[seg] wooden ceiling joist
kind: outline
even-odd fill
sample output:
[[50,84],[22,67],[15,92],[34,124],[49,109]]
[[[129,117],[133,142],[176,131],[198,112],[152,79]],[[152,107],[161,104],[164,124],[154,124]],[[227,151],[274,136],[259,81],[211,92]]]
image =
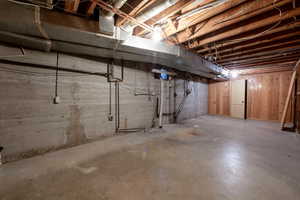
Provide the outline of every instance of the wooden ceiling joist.
[[90,20],[95,20],[98,12],[93,12],[98,5],[101,13],[104,10],[115,13],[116,20],[115,25],[127,29],[133,29],[133,35],[149,38],[149,32],[153,32],[155,25],[161,25],[164,41],[173,44],[179,44],[188,49],[194,51],[210,60],[215,60],[216,63],[229,69],[240,69],[275,66],[283,66],[287,68],[300,56],[300,3],[295,0],[185,0],[177,1],[154,16],[143,21],[141,14],[146,13],[157,6],[163,0],[128,0],[121,8],[117,8],[110,4],[113,1],[103,0],[91,0],[89,5],[78,0],[66,0],[61,4],[66,12],[75,13],[84,11],[82,8],[86,9],[86,16],[96,15]]
[[[174,36],[179,43],[183,43],[194,39],[199,37],[221,29],[240,22],[242,21],[258,15],[265,12],[275,9],[278,7],[292,2],[294,0],[284,0],[280,1],[268,0],[262,1],[249,1],[239,5],[236,7],[229,10],[228,11],[213,17],[208,20],[198,24],[193,28],[193,34],[189,31],[182,31],[178,33]],[[239,12],[239,15],[235,14]]]
[[288,64],[284,64],[280,63],[276,64],[271,64],[261,65],[257,64],[257,65],[253,67],[252,65],[252,67],[242,66],[237,66],[229,68],[228,69],[232,70],[236,69],[234,70],[238,70],[243,69],[241,70],[248,69],[263,68],[271,68],[276,66],[285,67],[289,67],[294,65],[295,61],[292,62]]
[[173,22],[174,26],[168,26],[163,30],[166,38],[171,36],[192,26],[204,21],[236,6],[247,1],[248,0],[229,0],[225,2],[216,6],[201,12],[198,12],[190,16],[182,18]]
[[218,59],[223,60],[221,59],[226,59],[234,57],[240,57],[246,55],[250,55],[270,50],[279,50],[287,48],[294,47],[298,45],[299,47],[300,43],[300,39],[295,40],[284,42],[282,42],[278,44],[268,45],[264,47],[258,48],[253,48],[248,50],[242,51],[240,51],[234,52],[230,54],[222,55],[218,54]]
[[[245,44],[238,45],[231,48],[219,49],[217,51],[218,55],[222,56],[223,55],[227,55],[227,53],[233,53],[238,51],[242,51],[245,49],[249,49],[254,48],[258,46],[262,46],[266,47],[268,45],[272,43],[277,43],[282,41],[282,40],[291,38],[295,36],[300,36],[300,29],[299,31],[293,32],[286,34],[280,35],[276,37],[270,38],[266,38],[263,40],[259,40],[255,42],[243,43]],[[203,54],[206,56],[215,55],[216,53],[216,51],[212,51],[214,52]]]
[[202,7],[208,4],[215,2],[217,0],[204,0],[202,1],[194,1],[192,4],[188,5],[185,7],[181,9],[181,13],[180,13],[181,15],[185,14],[194,10]]
[[[283,20],[295,17],[295,16],[300,15],[300,8],[297,8],[287,11],[281,15],[270,16],[270,17],[263,19],[265,20],[256,21],[252,23],[233,29],[205,39],[192,42],[188,44],[188,48],[193,49],[199,48],[201,46],[205,45],[232,37],[252,30],[264,27],[270,25],[275,24]],[[238,40],[240,39],[236,39],[234,40]]]
[[300,50],[300,45],[298,44],[291,47],[292,46],[287,47],[283,47],[275,50],[271,50],[257,53],[251,54],[251,55],[237,56],[232,57],[220,60],[218,63],[227,62],[231,62],[233,61],[246,59],[253,58],[259,58],[261,56],[273,55],[275,56],[277,55],[279,57],[284,54],[290,54],[294,52],[296,52]]
[[218,63],[222,65],[231,64],[235,64],[248,63],[253,62],[251,63],[257,62],[261,62],[265,61],[269,59],[276,60],[276,61],[287,58],[292,58],[296,57],[300,55],[300,48],[298,48],[298,51],[286,52],[280,52],[272,51],[265,53],[261,53],[249,56],[250,57],[246,57],[231,59],[219,61]]
[[[230,49],[234,47],[237,47],[242,44],[251,44],[254,42],[258,42],[262,41],[263,42],[273,38],[272,34],[280,34],[281,32],[288,31],[292,30],[298,27],[300,27],[300,22],[295,22],[286,25],[280,26],[271,30],[268,31],[263,34],[261,34],[261,36],[253,38],[245,39],[241,41],[225,41],[220,45],[217,44],[218,50],[221,49]],[[205,47],[205,48],[198,50],[197,53],[202,54],[204,54],[211,51],[212,48],[208,47]]]
[[[295,54],[295,55],[288,57],[284,58],[268,58],[259,60],[251,59],[253,60],[237,61],[229,63],[225,63],[221,65],[227,68],[230,68],[238,66],[242,67],[254,67],[260,65],[265,65],[272,64],[270,65],[281,64],[290,64],[294,62],[297,58],[298,60],[299,54]],[[273,60],[273,62],[269,62],[267,61],[271,59]]]
[[297,59],[298,58],[295,58],[291,60],[286,62],[284,61],[279,61],[275,63],[269,64],[260,64],[259,62],[255,63],[251,66],[246,65],[242,64],[234,64],[226,66],[223,67],[226,67],[228,69],[236,69],[251,68],[267,66],[276,66],[274,65],[288,66],[293,65]]
[[[176,13],[186,6],[187,6],[193,2],[195,0],[182,0],[177,2],[173,5],[164,10],[151,18],[145,21],[144,23],[150,26],[151,26],[168,17],[175,14]],[[141,35],[145,34],[147,31],[141,27],[137,26],[139,27],[135,27],[133,31],[133,34],[138,36]]]
[[[127,2],[124,7],[126,7],[127,10],[124,10],[128,15],[134,18],[135,17],[141,12],[148,8],[149,7],[153,4],[159,0],[136,0],[132,2]],[[125,25],[128,21],[127,19],[122,17],[118,17],[116,21],[116,26],[120,26]]]
[[241,70],[239,74],[242,75],[249,75],[253,74],[270,73],[279,72],[288,71],[292,71],[293,67],[294,66],[274,66],[272,67],[260,67],[251,69],[247,69]]
[[88,16],[94,15],[93,14],[95,9],[97,5],[97,3],[93,1],[91,2],[90,3],[90,4],[86,12]]
[[73,13],[76,13],[78,9],[80,2],[80,0],[65,0],[65,11]]
[[295,61],[296,58],[291,58],[293,59],[289,58],[291,59],[281,60],[276,60],[272,62],[256,62],[249,64],[239,64],[223,65],[227,68],[242,68],[251,67],[249,68],[254,67],[261,66],[276,65],[276,64],[279,65],[292,65]]

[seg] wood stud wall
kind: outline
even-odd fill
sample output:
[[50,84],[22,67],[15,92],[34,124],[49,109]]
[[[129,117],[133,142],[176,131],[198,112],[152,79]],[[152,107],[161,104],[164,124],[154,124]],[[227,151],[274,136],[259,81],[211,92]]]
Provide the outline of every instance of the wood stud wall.
[[[287,94],[292,73],[290,70],[285,72],[278,72],[243,76],[240,78],[248,80],[247,97],[247,118],[249,119],[262,120],[279,121],[281,117],[283,110],[285,101]],[[230,116],[230,81],[223,82],[215,82],[209,84],[209,114],[216,115],[221,115]],[[291,104],[289,107],[287,121],[291,121],[292,119]]]

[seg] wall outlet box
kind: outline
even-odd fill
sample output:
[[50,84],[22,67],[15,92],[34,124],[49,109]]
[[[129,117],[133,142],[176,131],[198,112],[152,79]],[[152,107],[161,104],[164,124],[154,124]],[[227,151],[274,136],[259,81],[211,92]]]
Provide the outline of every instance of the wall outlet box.
[[61,100],[59,96],[55,96],[54,101],[53,99],[54,104],[58,104],[62,101]]

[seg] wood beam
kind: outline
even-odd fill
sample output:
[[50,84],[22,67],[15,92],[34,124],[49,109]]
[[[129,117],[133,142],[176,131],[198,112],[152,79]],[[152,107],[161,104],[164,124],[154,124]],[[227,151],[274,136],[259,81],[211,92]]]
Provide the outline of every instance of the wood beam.
[[262,56],[270,54],[281,56],[279,55],[289,51],[292,52],[294,50],[299,50],[300,48],[300,44],[298,44],[291,47],[292,46],[282,47],[275,50],[270,50],[262,52],[256,53],[254,53],[250,55],[239,56],[227,57],[229,58],[219,60],[219,62],[229,62],[237,60],[241,60],[249,58]]
[[196,1],[189,5],[188,5],[185,7],[181,9],[181,14],[185,14],[199,8],[211,3],[215,2],[217,0],[205,0],[201,1]]
[[292,71],[293,67],[294,66],[275,66],[273,67],[261,68],[247,69],[243,69],[239,71],[239,74],[242,75],[249,75],[265,73],[284,72],[282,71]]
[[289,47],[287,48],[294,47],[293,45],[299,45],[300,47],[300,40],[298,37],[298,39],[290,41],[284,42],[282,42],[278,44],[269,45],[264,47],[248,49],[249,50],[240,51],[231,53],[224,55],[219,55],[218,53],[218,59],[223,60],[221,59],[226,59],[234,57],[240,57],[246,55],[250,55],[270,50],[278,50],[284,48]]
[[65,0],[65,10],[66,12],[77,13],[78,8],[80,3],[80,0]]
[[[217,49],[218,56],[219,55],[224,55],[227,53],[232,53],[242,49],[254,48],[258,46],[265,46],[271,43],[271,42],[274,43],[280,42],[281,40],[290,38],[294,36],[298,36],[300,35],[300,31],[295,31],[297,32],[293,32],[286,34],[280,35],[276,37],[268,38],[263,39],[265,40],[260,40],[255,42],[245,43],[244,44],[235,46],[231,48],[223,49],[224,50]],[[208,53],[204,54],[205,56],[214,55],[217,53],[215,52],[211,52],[213,53]]]
[[271,59],[274,60],[274,64],[286,63],[287,61],[292,62],[299,57],[300,54],[299,53],[292,56],[285,56],[284,59],[283,59],[276,57],[266,57],[263,59],[250,59],[243,61],[236,61],[232,63],[228,63],[224,64],[218,63],[221,65],[225,67],[228,67],[241,66],[245,64],[258,64],[262,62],[266,62]]
[[[189,44],[188,47],[191,49],[195,49],[201,46],[211,43],[226,39],[233,36],[236,36],[243,33],[260,28],[277,23],[280,21],[294,17],[298,15],[300,15],[300,8],[296,8],[291,10],[287,11],[281,15],[277,15],[268,17],[263,20],[256,21],[252,23],[233,29],[208,38],[202,40],[198,40]],[[241,39],[234,39],[237,40],[241,40],[244,38],[239,38]],[[255,36],[256,35],[252,36],[255,37]]]
[[297,53],[297,51],[295,52],[281,53],[271,53],[264,55],[257,56],[257,55],[246,58],[242,58],[240,59],[238,58],[234,60],[226,61],[221,61],[217,63],[223,65],[225,66],[228,65],[240,64],[260,62],[264,62],[269,60],[271,59],[274,61],[278,61],[282,59],[294,58],[300,55],[300,54],[299,50]]
[[204,21],[221,13],[230,9],[247,1],[248,0],[229,0],[224,3],[218,5],[212,8],[205,10],[207,11],[198,12],[192,15],[175,21],[174,24],[176,24],[176,26],[168,26],[163,30],[165,33],[166,37],[169,37],[192,26]]
[[80,0],[74,0],[74,5],[72,10],[74,13],[78,13],[77,12],[80,2]]
[[[208,20],[198,24],[193,28],[193,31],[182,31],[176,34],[176,40],[179,43],[183,43],[205,35],[210,33],[235,24],[248,19],[255,16],[274,9],[285,4],[292,2],[294,0],[285,0],[274,2],[274,0],[266,0],[262,1],[249,1],[244,3],[225,12],[213,17]],[[238,15],[235,13],[241,13]]]
[[[294,71],[291,79],[289,88],[287,97],[286,99],[284,108],[281,120],[281,129],[283,130],[286,120],[287,116],[288,107],[291,102],[292,104],[292,96],[293,90],[295,87],[297,75],[297,72],[300,65],[300,59],[299,59],[294,68]],[[294,111],[295,113],[295,110]]]
[[[277,34],[281,32],[287,31],[300,27],[300,22],[297,22],[293,23],[281,26],[273,29],[265,33],[258,37],[241,41],[225,41],[221,43],[223,44],[217,44],[217,48],[227,49],[235,46],[239,46],[241,44],[250,44],[254,42],[260,41],[264,42],[265,41],[269,41],[269,39],[272,39],[272,34]],[[205,47],[205,48],[198,50],[197,53],[202,54],[203,54],[210,51],[212,49],[208,47]]]
[[[129,10],[124,12],[128,13],[128,15],[132,17],[136,17],[137,15],[138,14],[153,4],[159,0],[137,0],[131,3],[131,4],[127,6]],[[116,26],[120,26],[125,25],[128,21],[127,19],[122,17],[118,17],[116,21]],[[126,7],[126,4],[125,5]]]
[[94,15],[93,14],[95,9],[97,5],[97,3],[93,1],[92,1],[89,6],[87,11],[86,12],[88,16]]
[[70,12],[72,10],[73,6],[73,0],[65,0],[64,10]]
[[[231,68],[239,66],[244,67],[244,66],[249,67],[253,67],[258,65],[279,64],[290,64],[296,61],[294,60],[297,59],[298,59],[299,54],[296,55],[283,58],[278,58],[274,57],[270,58],[266,58],[261,60],[255,60],[255,59],[238,62],[240,61],[238,61],[234,63],[229,63],[223,64],[221,65],[227,68]],[[269,62],[267,61],[271,60],[274,62]]]
[[[277,68],[285,68],[285,70],[291,70],[292,66],[293,66],[292,64],[288,65],[284,65],[278,64],[279,65],[274,64],[270,65],[258,65],[254,67],[245,67],[231,68],[228,69],[232,70],[236,70],[240,71],[254,69],[263,69],[274,68],[272,67]],[[295,63],[294,61],[293,63]]]
[[[163,20],[172,15],[173,15],[179,11],[186,6],[192,3],[195,0],[182,0],[177,2],[173,5],[164,10],[151,18],[145,21],[144,23],[150,26],[151,26]],[[144,33],[148,32],[141,27],[138,26],[134,28],[133,33],[133,34],[138,36],[141,35],[146,34]]]
[[262,66],[278,64],[283,65],[289,65],[294,63],[295,59],[296,58],[287,58],[289,59],[285,59],[275,60],[271,62],[270,61],[260,62],[254,62],[253,64],[253,62],[249,64],[250,63],[242,64],[244,63],[239,64],[223,65],[224,66],[227,68],[238,68],[243,67],[241,68],[250,67]]
[[266,62],[257,62],[250,64],[243,64],[227,65],[223,66],[229,69],[233,69],[246,68],[261,67],[270,66],[278,65],[285,66],[289,66],[295,63],[295,60],[298,58],[292,58],[294,59],[289,59],[289,61],[281,60],[282,61]]
[[260,56],[253,56],[249,58],[240,59],[228,61],[221,61],[217,63],[220,64],[225,65],[236,64],[240,63],[238,64],[244,63],[242,64],[248,63],[248,64],[256,62],[265,62],[267,58],[268,59],[270,59],[274,60],[272,61],[285,59],[292,58],[299,55],[300,53],[299,49],[298,51],[295,51],[283,53],[282,54],[278,53],[277,54],[273,53]]

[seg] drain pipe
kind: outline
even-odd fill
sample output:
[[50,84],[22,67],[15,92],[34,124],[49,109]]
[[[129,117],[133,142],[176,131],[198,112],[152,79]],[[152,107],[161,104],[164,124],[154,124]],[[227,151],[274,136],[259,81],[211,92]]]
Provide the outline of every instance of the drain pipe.
[[159,121],[159,128],[160,128],[164,127],[162,125],[163,115],[163,111],[164,95],[164,81],[161,77],[160,79],[160,83],[161,87],[160,92],[160,106]]
[[169,77],[172,76],[176,76],[177,74],[173,72],[169,72],[163,69],[152,69],[152,73],[156,73],[160,75],[160,86],[161,84],[160,93],[160,104],[159,121],[159,128],[162,128],[163,126],[163,114],[164,100],[163,102],[164,96],[164,80],[168,80],[169,82]]
[[2,159],[1,152],[2,152],[4,148],[1,146],[0,147],[0,165],[2,165]]

